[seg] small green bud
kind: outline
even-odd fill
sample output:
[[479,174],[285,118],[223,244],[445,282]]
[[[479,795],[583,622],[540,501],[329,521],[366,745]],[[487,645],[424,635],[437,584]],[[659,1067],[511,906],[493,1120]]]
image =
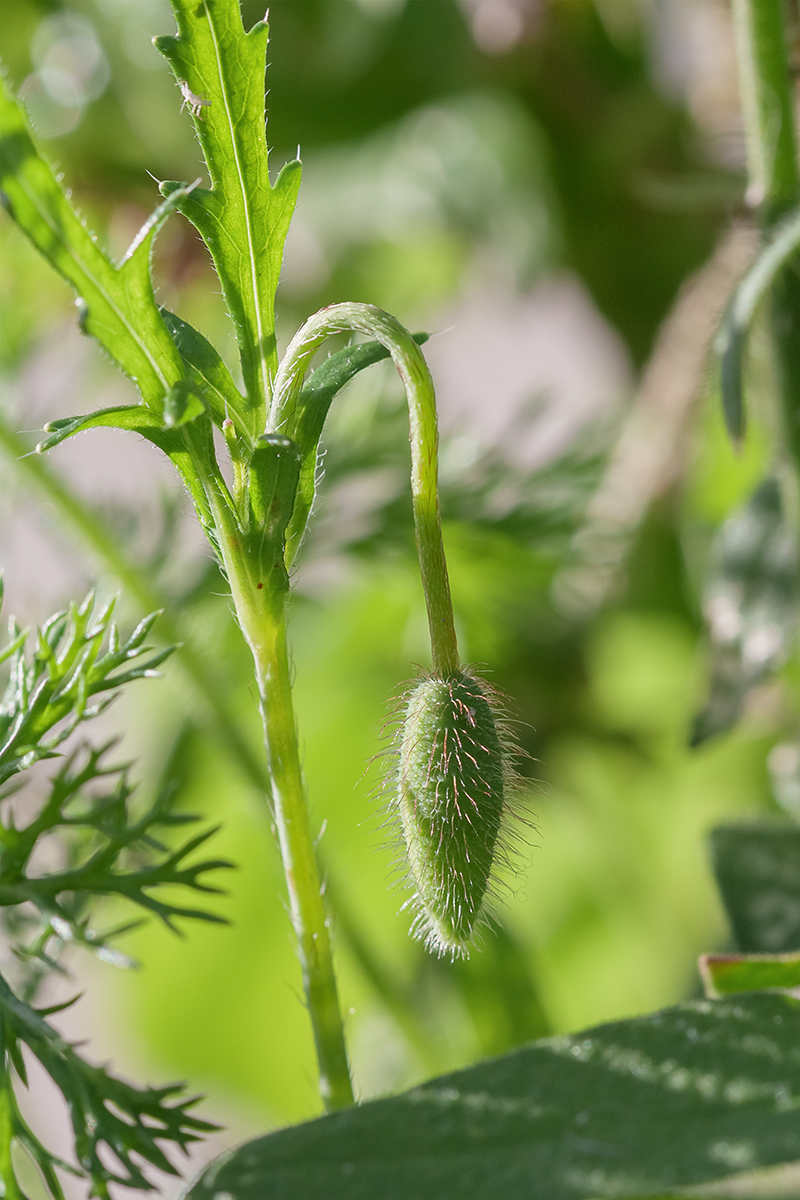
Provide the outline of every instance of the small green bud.
[[403,833],[416,892],[413,901],[418,910],[414,930],[438,954],[464,955],[484,906],[504,811],[508,777],[504,742],[484,684],[461,671],[450,678],[428,677],[413,688],[406,709],[399,756],[398,799]]

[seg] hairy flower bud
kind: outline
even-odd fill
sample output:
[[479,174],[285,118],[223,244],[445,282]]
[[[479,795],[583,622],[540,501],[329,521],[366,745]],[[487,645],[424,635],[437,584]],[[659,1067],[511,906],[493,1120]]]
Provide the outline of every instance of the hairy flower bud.
[[402,730],[398,784],[400,813],[418,911],[415,928],[432,950],[456,955],[465,953],[483,907],[495,855],[505,803],[506,777],[503,742],[485,685],[461,671],[448,678],[428,677],[416,685],[409,697]]

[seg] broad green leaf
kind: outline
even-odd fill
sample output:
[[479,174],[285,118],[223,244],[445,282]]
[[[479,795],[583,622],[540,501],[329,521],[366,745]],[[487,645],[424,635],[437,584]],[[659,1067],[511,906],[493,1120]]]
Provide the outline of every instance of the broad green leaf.
[[162,314],[185,363],[187,375],[199,386],[206,401],[214,423],[221,428],[226,418],[233,420],[237,433],[245,438],[249,444],[260,430],[254,430],[244,420],[244,400],[217,351],[206,338],[187,322],[168,310],[163,309]]
[[738,719],[747,695],[773,670],[782,665],[790,651],[798,618],[798,549],[796,533],[784,515],[780,488],[776,479],[768,479],[759,486],[746,505],[727,519],[715,539],[711,572],[705,588],[703,605],[711,641],[711,678],[708,701],[693,723],[691,741],[694,746],[731,728]]
[[[277,357],[274,328],[274,299],[281,268],[284,244],[300,184],[300,163],[287,163],[273,185],[269,179],[265,119],[264,77],[269,26],[262,20],[245,33],[238,0],[172,0],[179,35],[155,38],[155,45],[167,58],[186,98],[187,90],[206,101],[194,122],[211,178],[211,190],[199,189],[179,199],[180,210],[194,223],[211,252],[235,327],[253,430],[263,430]],[[163,184],[165,194],[180,185]]]
[[781,953],[800,950],[800,827],[781,823],[754,823],[717,827],[711,834],[712,859],[717,880],[739,950],[745,953]]
[[160,414],[161,401],[171,385],[184,375],[181,357],[167,329],[154,296],[150,272],[150,257],[154,236],[168,215],[189,197],[191,186],[174,193],[149,218],[119,265],[113,263],[76,214],[49,165],[37,154],[24,113],[3,81],[0,99],[0,182],[7,211],[33,243],[77,292],[81,328],[98,340],[110,356],[136,384],[145,403]]
[[781,269],[797,254],[800,247],[800,210],[789,214],[777,228],[739,285],[729,304],[717,336],[716,348],[721,360],[721,385],[723,408],[727,427],[732,439],[740,440],[745,433],[746,415],[743,396],[743,362],[747,336],[758,304],[772,285]]
[[783,989],[800,989],[800,952],[780,955],[702,955],[699,961],[700,970],[707,996],[713,999],[739,992],[778,988]]
[[[300,479],[293,514],[287,530],[286,562],[288,567],[294,562],[302,540],[312,508],[316,490],[319,441],[331,403],[340,390],[362,370],[388,358],[390,352],[377,340],[350,346],[333,354],[308,376],[298,399],[292,429],[284,431],[295,440],[301,455]],[[424,344],[429,336],[426,332],[413,335],[418,344]]]
[[398,1096],[375,1101],[251,1141],[209,1165],[187,1196],[198,1200],[415,1200],[428,1195],[441,1200],[584,1200],[595,1197],[644,1197],[800,1158],[800,1000],[764,992],[730,1000],[690,1002],[648,1016],[537,1042],[507,1055],[431,1081]]

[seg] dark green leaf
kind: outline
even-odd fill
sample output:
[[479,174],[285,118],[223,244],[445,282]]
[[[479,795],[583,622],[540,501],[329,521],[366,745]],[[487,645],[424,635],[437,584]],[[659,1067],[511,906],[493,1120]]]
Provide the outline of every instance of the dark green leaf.
[[714,870],[739,950],[745,953],[780,953],[800,950],[800,828],[787,824],[752,823],[717,827],[710,836]]
[[[156,46],[168,60],[180,85],[205,102],[194,123],[212,181],[212,190],[199,189],[179,200],[180,209],[196,226],[210,249],[236,330],[249,409],[246,416],[252,436],[263,430],[277,357],[274,329],[274,298],[282,265],[283,249],[300,182],[300,162],[287,163],[273,185],[269,180],[266,136],[264,76],[268,30],[265,20],[257,23],[245,34],[238,0],[172,0],[179,36],[155,38]],[[163,191],[171,192],[173,185],[164,184]]]
[[800,1157],[800,1000],[767,992],[724,1001],[691,1002],[648,1016],[542,1041],[505,1056],[429,1082],[402,1095],[375,1101],[252,1141],[212,1164],[188,1193],[192,1200],[209,1200],[222,1194],[236,1200],[412,1200],[426,1195],[445,1200],[585,1200],[594,1197],[640,1197],[708,1181],[741,1170],[791,1161]]
[[271,536],[272,540],[282,548],[285,529],[292,511],[297,487],[299,464],[298,448],[290,438],[277,435],[264,435],[259,438],[252,456],[249,491],[252,516],[260,537],[266,530]]
[[792,212],[779,225],[738,287],[729,304],[717,337],[716,349],[721,359],[721,384],[723,408],[728,431],[733,439],[740,440],[745,432],[746,415],[743,397],[743,363],[746,340],[756,308],[774,281],[778,273],[797,252],[800,245],[800,212]]
[[712,570],[704,593],[704,608],[711,641],[711,681],[707,703],[694,722],[690,741],[694,746],[733,727],[749,692],[786,659],[792,644],[798,616],[798,553],[796,533],[785,518],[779,485],[775,479],[768,479],[761,484],[745,506],[726,521],[715,539]]

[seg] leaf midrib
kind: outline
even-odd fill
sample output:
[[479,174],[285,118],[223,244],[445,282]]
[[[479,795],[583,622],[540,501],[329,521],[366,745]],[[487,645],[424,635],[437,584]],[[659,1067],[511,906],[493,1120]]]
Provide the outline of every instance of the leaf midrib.
[[[44,222],[55,236],[62,248],[84,274],[92,282],[121,322],[137,346],[150,364],[166,392],[169,388],[169,384],[158,363],[153,357],[148,348],[105,287],[75,249],[71,242],[65,239],[57,225],[51,220],[48,210],[40,204],[37,192],[29,190],[28,181],[21,172],[17,179],[23,191]],[[113,272],[117,270],[109,260],[108,265]]]
[[250,206],[239,155],[228,97],[228,93],[222,68],[219,44],[212,13],[207,0],[203,0],[203,7],[209,22],[209,29],[213,44],[225,115],[228,122],[230,138],[244,209],[253,302],[256,320],[257,342],[256,351],[260,359],[259,373],[261,378],[263,395],[258,398],[261,406],[265,406],[270,393],[268,368],[263,350],[263,331],[262,314],[258,287]]

